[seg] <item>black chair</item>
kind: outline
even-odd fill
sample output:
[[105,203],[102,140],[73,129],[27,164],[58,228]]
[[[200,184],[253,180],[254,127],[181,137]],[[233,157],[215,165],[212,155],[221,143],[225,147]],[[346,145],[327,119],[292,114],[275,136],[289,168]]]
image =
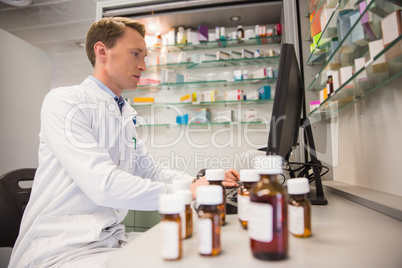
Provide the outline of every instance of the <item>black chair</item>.
[[31,192],[31,188],[20,188],[22,187],[18,184],[23,181],[33,181],[36,170],[35,168],[27,168],[21,169],[14,170],[5,174],[0,177],[0,247],[13,247],[19,232],[22,216],[29,199]]

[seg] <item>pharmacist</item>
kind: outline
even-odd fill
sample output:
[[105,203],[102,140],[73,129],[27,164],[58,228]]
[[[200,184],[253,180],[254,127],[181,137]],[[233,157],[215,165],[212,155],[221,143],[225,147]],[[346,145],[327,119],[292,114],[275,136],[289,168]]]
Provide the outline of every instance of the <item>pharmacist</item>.
[[[124,226],[120,224],[129,210],[157,210],[159,195],[171,191],[171,181],[178,179],[192,180],[192,176],[158,166],[137,135],[133,122],[136,112],[126,103],[121,95],[122,91],[136,88],[142,72],[146,69],[144,59],[147,54],[144,25],[127,18],[104,18],[94,23],[88,31],[86,43],[87,55],[94,68],[94,73],[79,85],[55,89],[48,93],[44,100],[41,112],[41,124],[39,154],[39,164],[34,181],[30,200],[23,216],[19,236],[13,249],[10,267],[102,267],[114,250],[128,242],[135,235],[125,232]],[[223,184],[227,186],[235,186],[238,175],[234,170],[228,170]],[[194,197],[197,186],[209,183],[203,178],[190,185]]]

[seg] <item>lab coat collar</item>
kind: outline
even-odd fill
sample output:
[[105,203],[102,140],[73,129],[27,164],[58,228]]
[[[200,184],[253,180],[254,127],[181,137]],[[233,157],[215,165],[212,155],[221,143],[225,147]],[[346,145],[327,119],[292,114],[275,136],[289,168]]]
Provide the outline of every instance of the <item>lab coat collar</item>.
[[[118,105],[113,97],[105,91],[100,88],[94,81],[88,78],[86,78],[82,83],[82,85],[86,86],[91,89],[92,93],[93,94],[100,100],[107,101],[108,103],[112,105],[116,105],[116,116],[120,115],[120,111],[119,110]],[[127,117],[136,115],[137,113],[133,107],[131,107],[126,101],[125,105],[123,105],[121,113],[122,116]]]

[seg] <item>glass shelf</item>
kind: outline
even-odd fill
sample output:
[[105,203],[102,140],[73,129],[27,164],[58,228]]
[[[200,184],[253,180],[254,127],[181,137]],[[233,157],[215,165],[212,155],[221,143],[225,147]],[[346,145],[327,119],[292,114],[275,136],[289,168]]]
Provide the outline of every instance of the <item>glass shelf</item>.
[[210,102],[190,103],[186,102],[172,103],[163,103],[143,104],[136,104],[130,105],[134,108],[149,107],[156,107],[175,106],[182,106],[180,107],[187,106],[194,106],[192,107],[202,106],[223,105],[223,106],[232,105],[243,104],[248,105],[263,104],[271,102],[273,102],[273,98],[268,100],[252,100],[232,101],[220,101]]
[[402,49],[402,35],[401,35],[391,43],[371,60],[366,63],[366,66],[357,71],[352,77],[338,88],[332,96],[327,98],[320,106],[311,112],[308,116],[322,116],[331,117],[336,116],[338,112],[375,91],[402,75],[402,57],[401,53]]
[[274,44],[280,44],[281,40],[281,36],[267,36],[265,37],[259,37],[251,38],[247,40],[236,40],[238,39],[230,40],[225,40],[209,41],[201,42],[198,44],[194,44],[190,43],[160,46],[154,46],[148,47],[148,50],[156,52],[163,50],[169,53],[172,52],[193,51],[197,50],[216,49],[220,48],[239,47],[252,46]]
[[[324,62],[323,68],[319,71],[317,75],[310,84],[307,89],[311,91],[316,91],[321,90],[325,87],[326,77],[322,78],[322,75],[326,75],[326,70],[336,70],[344,66],[353,66],[354,62],[353,61],[354,59],[364,57],[368,58],[368,45],[362,46],[355,46],[352,53],[343,53],[344,49],[351,49],[351,47],[344,47],[344,43],[352,33],[354,28],[359,24],[362,17],[366,12],[368,12],[377,7],[379,0],[372,0],[368,5],[365,11],[360,15],[358,19],[347,34],[346,34],[344,39],[340,41],[338,46],[336,50],[330,55],[329,55],[328,51],[323,52],[324,56],[323,58],[321,54],[321,58],[318,62],[314,59],[321,53],[311,53],[307,63],[310,64],[320,63]],[[336,10],[331,18],[336,20],[337,15],[339,10],[346,5],[347,0],[341,0],[338,5],[338,10]],[[322,35],[326,36],[325,31]],[[327,27],[323,30],[326,31]]]
[[274,56],[272,57],[246,58],[238,59],[223,60],[219,60],[205,61],[201,63],[185,62],[187,63],[176,63],[161,65],[156,65],[148,66],[147,69],[149,71],[155,71],[167,69],[177,70],[180,69],[189,69],[208,68],[231,67],[243,66],[256,65],[277,65],[279,62],[279,56]]
[[317,6],[311,6],[311,1],[309,0],[307,2],[306,8],[304,12],[304,16],[306,17],[310,17],[311,14],[315,11],[316,11],[312,20],[307,30],[306,37],[305,35],[305,40],[308,41],[312,40],[311,33],[311,26],[317,18],[317,20],[320,20],[319,13],[323,10],[325,1],[327,0],[320,0]]
[[[233,81],[220,80],[210,81],[198,81],[194,82],[172,83],[166,83],[146,85],[139,85],[136,90],[167,90],[184,89],[207,88],[205,87],[212,88],[216,88],[237,86],[260,85],[272,84],[276,83],[276,78],[251,78],[247,79]],[[127,92],[134,92],[132,91],[124,91]]]
[[250,125],[263,126],[264,126],[270,123],[269,122],[257,121],[243,121],[241,122],[220,122],[200,123],[179,124],[151,124],[137,125],[137,127],[179,127],[183,126],[194,127],[203,127],[211,125],[212,126],[231,126],[229,125],[238,126]]

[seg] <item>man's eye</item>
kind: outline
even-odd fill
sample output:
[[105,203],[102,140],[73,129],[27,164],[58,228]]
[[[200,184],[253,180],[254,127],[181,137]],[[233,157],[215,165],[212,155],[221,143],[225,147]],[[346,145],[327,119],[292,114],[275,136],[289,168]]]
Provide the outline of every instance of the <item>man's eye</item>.
[[132,54],[137,57],[138,55],[139,57],[139,53],[137,52],[133,52]]

